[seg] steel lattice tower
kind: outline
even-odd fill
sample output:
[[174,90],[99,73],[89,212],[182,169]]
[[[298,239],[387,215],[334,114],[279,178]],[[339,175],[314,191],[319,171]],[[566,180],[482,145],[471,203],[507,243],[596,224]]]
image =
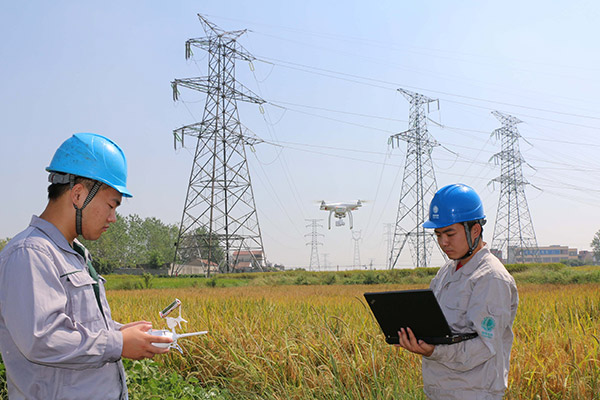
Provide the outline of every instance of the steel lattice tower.
[[501,189],[492,243],[492,249],[500,250],[508,263],[524,262],[524,256],[526,251],[537,259],[539,252],[536,237],[527,202],[524,188],[528,183],[523,177],[521,165],[525,162],[520,152],[519,145],[520,134],[516,125],[522,121],[515,117],[496,111],[491,112],[501,122],[502,127],[497,129],[492,133],[497,139],[501,139],[502,147],[501,152],[494,154],[491,159],[501,166],[501,175],[490,182],[499,182]]
[[353,267],[356,268],[357,266],[359,269],[361,264],[360,257],[359,243],[362,238],[361,236],[361,232],[360,230],[358,231],[352,231],[352,238],[354,242],[354,252]]
[[390,256],[392,245],[392,237],[393,233],[392,228],[394,227],[394,223],[384,223],[384,236],[386,243],[386,268],[390,268],[391,266],[390,262],[391,260]]
[[219,269],[226,272],[233,271],[240,256],[250,257],[252,269],[262,269],[266,260],[248,167],[245,146],[260,143],[260,139],[243,134],[237,107],[237,100],[260,104],[266,102],[237,82],[235,76],[235,59],[250,61],[256,59],[235,41],[247,30],[224,32],[199,14],[198,15],[207,37],[186,40],[186,59],[192,56],[191,46],[208,51],[208,76],[174,80],[172,84],[174,100],[178,99],[180,86],[206,93],[206,101],[201,122],[174,129],[175,148],[179,142],[183,148],[185,135],[197,138],[195,151],[176,249],[176,264],[183,264],[195,259],[203,259],[219,264]]
[[318,222],[323,220],[321,219],[305,219],[311,223],[305,227],[311,227],[312,229],[310,234],[306,234],[303,236],[311,236],[311,241],[305,245],[311,245],[311,253],[310,257],[309,270],[312,270],[313,266],[316,266],[317,270],[320,270],[320,265],[319,261],[318,248],[319,245],[323,245],[323,243],[319,242],[318,239],[319,236],[325,236],[322,234],[318,233],[317,229],[324,227]]
[[407,147],[405,165],[392,247],[389,257],[389,268],[394,268],[401,253],[407,241],[409,241],[414,267],[425,267],[429,265],[432,248],[436,242],[433,233],[425,230],[421,225],[426,221],[428,214],[428,206],[437,189],[436,180],[431,155],[434,147],[439,145],[428,132],[427,127],[425,105],[428,113],[430,103],[439,101],[417,93],[402,89],[398,89],[410,103],[409,130],[390,136],[392,146],[399,146],[400,141],[407,141]]

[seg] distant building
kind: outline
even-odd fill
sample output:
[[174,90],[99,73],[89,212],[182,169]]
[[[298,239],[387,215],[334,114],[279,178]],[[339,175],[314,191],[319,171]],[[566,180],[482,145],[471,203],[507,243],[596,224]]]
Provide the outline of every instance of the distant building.
[[169,272],[170,275],[206,275],[209,268],[211,275],[219,272],[218,264],[213,262],[209,262],[205,259],[196,259],[184,264],[172,264],[171,268]]
[[254,250],[252,251],[236,251],[232,253],[233,271],[236,272],[250,272],[261,271],[265,265],[264,256],[262,251],[258,250]]
[[594,260],[594,251],[582,250],[578,252],[578,259],[585,264],[593,264]]
[[549,246],[539,246],[536,248],[529,248],[525,249],[513,247],[509,248],[509,254],[511,259],[526,263],[538,262],[547,263],[555,263],[568,260],[578,260],[579,258],[578,250],[575,248],[571,248],[567,246],[555,245]]
[[505,262],[502,257],[502,250],[498,249],[490,249],[490,252],[499,259],[503,262]]

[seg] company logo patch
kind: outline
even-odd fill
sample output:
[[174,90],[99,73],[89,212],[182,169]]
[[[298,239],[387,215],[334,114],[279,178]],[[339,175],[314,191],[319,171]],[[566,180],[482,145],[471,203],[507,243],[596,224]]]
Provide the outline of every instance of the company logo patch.
[[439,219],[439,213],[438,215],[439,209],[437,205],[434,205],[432,208],[432,214],[431,219]]
[[483,336],[487,338],[492,338],[493,336],[493,331],[496,325],[496,322],[492,317],[488,316],[483,319],[481,326],[483,330],[482,335]]

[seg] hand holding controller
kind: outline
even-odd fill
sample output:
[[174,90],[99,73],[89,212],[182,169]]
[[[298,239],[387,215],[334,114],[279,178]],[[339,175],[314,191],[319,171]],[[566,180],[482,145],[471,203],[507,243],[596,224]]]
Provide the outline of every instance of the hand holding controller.
[[166,337],[174,340],[170,343],[161,343],[153,342],[152,345],[157,347],[164,348],[170,348],[174,347],[181,351],[181,350],[176,341],[181,338],[206,334],[208,333],[208,331],[204,331],[189,333],[180,334],[174,333],[168,330],[149,330],[148,333],[155,336]]

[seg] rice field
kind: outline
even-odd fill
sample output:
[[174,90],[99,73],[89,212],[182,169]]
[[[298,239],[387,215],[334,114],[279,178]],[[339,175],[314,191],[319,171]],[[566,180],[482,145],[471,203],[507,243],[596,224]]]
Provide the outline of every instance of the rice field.
[[[210,330],[209,335],[180,340],[185,354],[172,350],[169,355],[156,357],[155,361],[160,367],[176,370],[185,378],[196,378],[202,386],[224,388],[234,399],[423,399],[419,357],[386,344],[362,296],[365,291],[423,288],[423,285],[346,285],[302,286],[254,286],[222,288],[155,289],[128,291],[115,290],[108,293],[114,318],[122,322],[144,319],[152,321],[155,328],[166,328],[165,322],[158,317],[158,312],[176,297],[183,302],[182,315],[188,322],[183,331]],[[600,284],[557,285],[520,284],[520,304],[514,327],[515,339],[513,347],[507,399],[600,399]]]

